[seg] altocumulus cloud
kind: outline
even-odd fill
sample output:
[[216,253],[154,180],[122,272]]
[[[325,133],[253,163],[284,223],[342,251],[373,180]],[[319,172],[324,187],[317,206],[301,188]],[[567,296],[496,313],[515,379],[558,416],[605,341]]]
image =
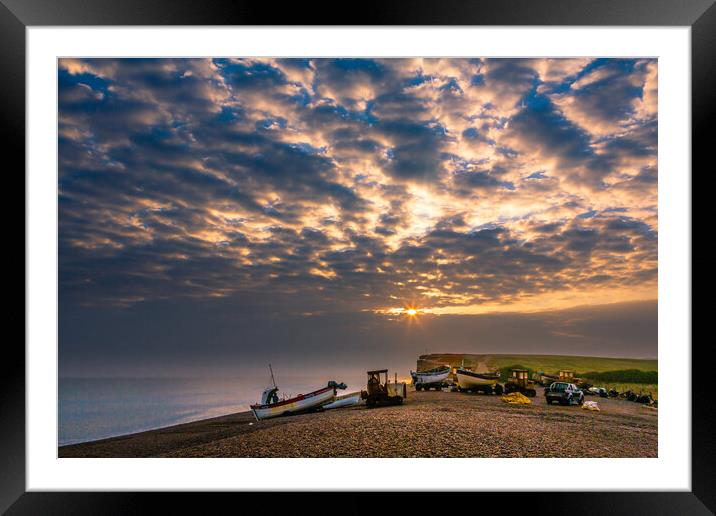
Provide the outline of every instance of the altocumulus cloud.
[[59,63],[59,260],[61,302],[66,306],[130,307],[152,301],[228,298],[244,308],[259,298],[263,313],[341,313],[383,309],[411,303],[438,309],[465,306],[505,306],[518,311],[532,300],[553,296],[565,307],[577,292],[609,291],[612,300],[656,297],[657,245],[657,65],[655,60],[563,59],[296,59],[62,59]]

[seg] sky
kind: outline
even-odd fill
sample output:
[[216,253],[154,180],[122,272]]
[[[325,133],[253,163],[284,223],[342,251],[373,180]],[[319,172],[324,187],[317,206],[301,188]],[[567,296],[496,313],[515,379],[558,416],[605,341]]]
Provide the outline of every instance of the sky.
[[631,357],[657,357],[657,61],[653,59],[220,59],[60,59],[58,64],[59,236],[59,350],[61,375],[143,374],[246,370],[272,361],[288,367],[370,367],[411,362],[422,352],[555,353]]

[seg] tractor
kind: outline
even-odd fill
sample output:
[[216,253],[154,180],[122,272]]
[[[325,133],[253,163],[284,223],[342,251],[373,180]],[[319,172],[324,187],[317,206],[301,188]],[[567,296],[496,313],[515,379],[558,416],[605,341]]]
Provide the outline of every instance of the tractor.
[[504,391],[507,394],[515,392],[519,392],[528,397],[536,397],[536,391],[534,387],[535,382],[528,378],[529,372],[524,369],[512,369],[511,374],[508,380],[505,384]]
[[392,384],[388,382],[388,369],[367,371],[368,378],[367,385],[367,390],[361,392],[361,398],[366,400],[366,406],[370,408],[382,405],[397,405],[402,404],[407,395],[407,387],[406,382],[397,382],[397,372],[395,375],[395,380]]
[[576,383],[578,379],[574,377],[574,371],[570,370],[560,370],[559,373],[559,381],[562,382],[572,383]]

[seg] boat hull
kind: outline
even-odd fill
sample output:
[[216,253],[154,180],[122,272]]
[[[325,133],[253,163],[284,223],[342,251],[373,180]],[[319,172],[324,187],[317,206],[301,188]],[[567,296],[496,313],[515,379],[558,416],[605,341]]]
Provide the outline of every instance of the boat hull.
[[555,382],[559,381],[559,377],[555,376],[547,375],[541,375],[540,378],[540,383],[545,386],[547,386],[554,382]]
[[361,393],[357,392],[352,394],[333,401],[323,406],[324,410],[347,407],[359,404],[361,400]]
[[458,385],[461,389],[471,389],[480,387],[482,388],[496,385],[499,381],[499,376],[487,375],[483,375],[479,373],[475,373],[458,369],[456,373]]
[[444,372],[434,373],[428,373],[428,374],[417,372],[410,372],[413,379],[413,384],[418,385],[426,385],[440,383],[444,382],[448,377],[450,373],[450,369],[448,367]]
[[335,398],[336,391],[335,387],[329,386],[307,394],[298,396],[272,404],[264,405],[251,405],[251,408],[257,420],[265,419],[304,412],[321,407],[332,402]]

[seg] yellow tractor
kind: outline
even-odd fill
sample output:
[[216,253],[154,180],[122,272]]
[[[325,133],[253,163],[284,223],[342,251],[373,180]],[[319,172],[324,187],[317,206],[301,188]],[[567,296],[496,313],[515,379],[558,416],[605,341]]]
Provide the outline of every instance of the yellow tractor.
[[381,405],[395,405],[402,404],[407,395],[407,387],[406,382],[397,382],[397,372],[395,375],[395,381],[391,383],[388,382],[388,369],[367,371],[368,378],[367,385],[367,390],[361,392],[361,398],[366,400],[366,406],[370,408]]
[[507,394],[515,392],[519,392],[528,397],[536,397],[535,382],[529,379],[529,372],[524,369],[512,369],[511,374],[508,380],[505,384],[504,392]]
[[560,370],[559,373],[559,381],[561,382],[572,383],[576,383],[578,379],[579,378],[575,378],[575,376],[574,371],[570,370]]

